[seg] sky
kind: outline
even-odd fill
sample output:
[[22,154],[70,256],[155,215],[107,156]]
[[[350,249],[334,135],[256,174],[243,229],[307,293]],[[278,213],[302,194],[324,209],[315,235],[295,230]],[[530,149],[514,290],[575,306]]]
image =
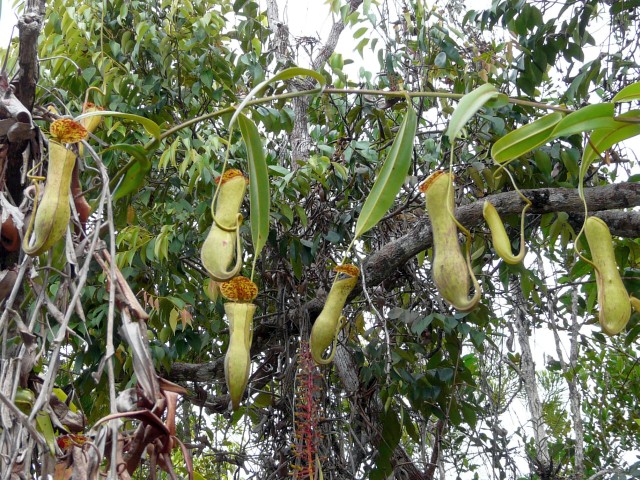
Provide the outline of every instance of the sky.
[[1,4],[0,17],[0,45],[3,49],[7,47],[10,36],[12,27],[17,22],[17,18],[13,12],[12,4],[14,3],[14,0],[0,0]]

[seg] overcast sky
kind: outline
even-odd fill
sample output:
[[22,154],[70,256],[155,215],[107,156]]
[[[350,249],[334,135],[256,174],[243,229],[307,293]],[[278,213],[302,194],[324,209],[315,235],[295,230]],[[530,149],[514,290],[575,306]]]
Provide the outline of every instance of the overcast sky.
[[12,26],[17,22],[17,18],[13,12],[12,7],[13,0],[1,0],[0,23],[0,46],[5,49],[8,44],[9,39],[11,32]]

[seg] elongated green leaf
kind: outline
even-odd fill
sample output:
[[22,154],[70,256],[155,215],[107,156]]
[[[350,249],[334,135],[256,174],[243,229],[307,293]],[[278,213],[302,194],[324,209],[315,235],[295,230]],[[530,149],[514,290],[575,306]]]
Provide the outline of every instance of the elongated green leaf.
[[137,192],[144,184],[146,176],[151,170],[151,163],[145,156],[141,161],[139,160],[135,161],[127,170],[117,189],[112,196],[114,202],[121,198],[122,198],[129,194]]
[[447,130],[445,133],[453,142],[470,118],[488,101],[498,96],[498,93],[493,85],[487,83],[480,86],[462,97],[453,113]]
[[583,154],[581,166],[581,174],[584,174],[593,161],[601,154],[614,145],[620,142],[638,135],[640,135],[640,123],[623,123],[620,127],[613,129],[600,129],[593,132],[590,137]]
[[491,153],[494,161],[500,164],[510,161],[534,149],[550,140],[552,137],[553,128],[563,119],[563,114],[559,112],[554,112],[509,133],[494,143]]
[[101,155],[107,152],[119,150],[131,155],[138,161],[142,161],[147,158],[148,152],[141,145],[119,144],[114,144],[100,152]]
[[417,115],[410,104],[404,119],[387,157],[361,210],[355,229],[355,239],[360,236],[379,222],[392,205],[404,181],[411,163],[413,150],[413,142],[415,137],[417,125]]
[[325,87],[326,81],[322,74],[316,71],[299,67],[293,67],[284,70],[272,77],[263,81],[251,90],[236,109],[230,121],[230,125],[233,125],[242,111],[250,101],[260,94],[261,91],[269,85],[275,82],[286,80],[299,76],[309,76],[317,80],[321,88]]
[[110,188],[115,190],[112,198],[114,202],[130,193],[134,193],[140,189],[144,184],[145,178],[151,169],[151,162],[148,157],[149,153],[145,148],[140,145],[119,144],[115,144],[101,151],[101,155],[110,151],[121,150],[135,158],[131,161],[110,180]]
[[602,128],[615,128],[621,126],[621,123],[614,120],[614,103],[603,103],[599,104],[589,105],[578,110],[564,117],[555,127],[551,135],[554,138],[573,135],[575,134]]
[[254,122],[242,114],[238,118],[239,127],[248,152],[250,203],[250,220],[254,257],[257,258],[266,243],[269,231],[270,196],[268,171],[260,134]]
[[159,140],[161,136],[161,131],[159,126],[153,121],[147,118],[138,115],[113,111],[95,111],[79,115],[75,120],[96,116],[104,117],[109,116],[122,118],[140,123],[154,139]]
[[634,109],[622,114],[615,117],[615,120],[623,124],[627,124],[634,123],[636,124],[640,123],[640,110]]
[[636,82],[624,88],[613,97],[613,102],[629,102],[635,100],[640,99],[640,82]]
[[39,411],[36,416],[36,421],[37,429],[43,436],[50,451],[52,455],[55,454],[55,448],[56,440],[54,431],[50,416],[44,411]]

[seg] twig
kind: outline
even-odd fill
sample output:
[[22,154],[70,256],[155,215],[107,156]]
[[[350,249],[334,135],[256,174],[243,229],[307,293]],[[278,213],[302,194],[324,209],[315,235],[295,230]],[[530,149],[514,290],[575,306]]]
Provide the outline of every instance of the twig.
[[[54,340],[54,347],[51,353],[50,360],[40,393],[36,400],[29,416],[29,420],[33,420],[37,413],[48,400],[52,389],[59,365],[59,359],[62,343],[66,335],[66,329],[71,317],[74,312],[74,308],[80,297],[87,279],[89,268],[91,263],[92,255],[88,254],[79,272],[77,289],[73,295],[69,304],[57,335]],[[96,215],[98,219],[102,217],[104,205],[108,190],[108,182],[103,184],[103,188],[98,209]],[[91,244],[89,248],[90,252],[95,251],[99,238],[100,231],[96,228],[93,233]]]
[[[110,265],[109,274],[111,287],[109,290],[109,301],[107,321],[107,333],[105,359],[107,368],[107,374],[109,386],[110,408],[111,414],[117,414],[115,379],[113,364],[113,357],[115,352],[113,340],[115,308],[116,280],[116,266],[113,260]],[[112,259],[115,259],[115,247],[116,243],[111,195],[109,188],[109,177],[107,169],[97,154],[90,145],[85,145],[85,147],[92,157],[98,167],[104,187],[103,196],[107,206],[107,223],[109,230],[109,246]],[[109,475],[111,479],[117,480],[118,438],[118,420],[113,420],[109,422],[109,426],[111,433],[111,453],[110,466],[111,466]]]

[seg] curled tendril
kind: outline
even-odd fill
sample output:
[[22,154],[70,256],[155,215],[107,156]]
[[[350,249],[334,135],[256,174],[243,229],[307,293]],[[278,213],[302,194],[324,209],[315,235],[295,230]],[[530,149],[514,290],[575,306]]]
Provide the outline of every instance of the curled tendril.
[[214,222],[201,250],[201,257],[203,265],[213,279],[220,282],[227,281],[238,274],[242,266],[242,244],[239,230],[243,220],[242,216],[239,212],[246,189],[247,181],[239,170],[227,170],[219,182],[217,192],[212,203],[212,213]]

